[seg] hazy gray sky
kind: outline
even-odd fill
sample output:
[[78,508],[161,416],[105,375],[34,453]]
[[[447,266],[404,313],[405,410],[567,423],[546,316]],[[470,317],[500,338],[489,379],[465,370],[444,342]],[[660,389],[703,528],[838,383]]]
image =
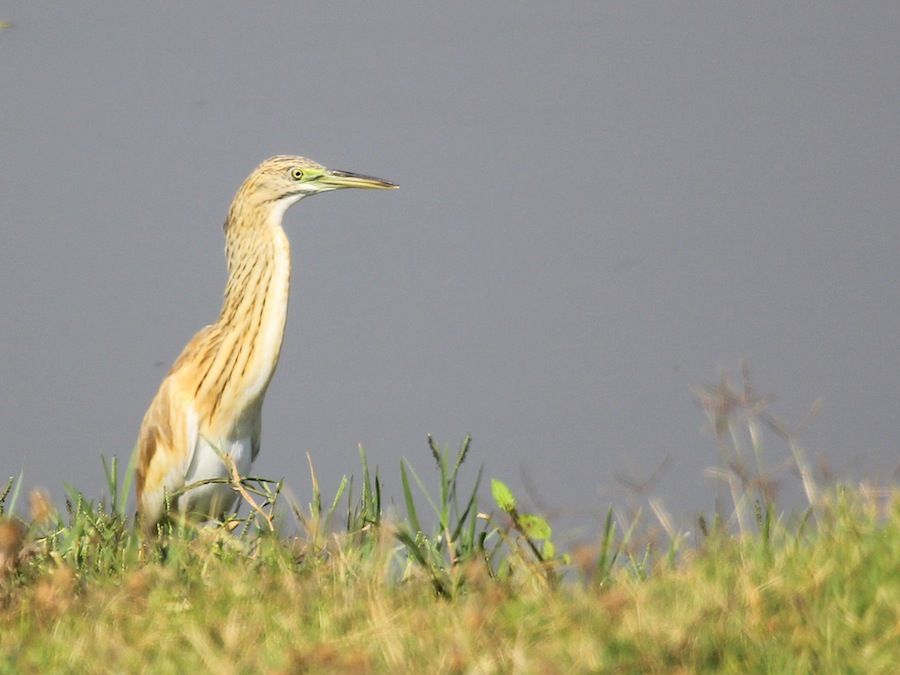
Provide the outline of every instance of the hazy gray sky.
[[146,407],[171,362],[194,331],[217,317],[225,277],[221,226],[233,192],[258,162],[274,153],[304,154],[329,166],[378,175],[402,185],[393,193],[338,193],[302,202],[285,217],[296,264],[282,360],[266,399],[259,474],[286,477],[301,497],[307,492],[304,452],[311,451],[329,491],[342,473],[356,471],[356,443],[363,442],[397,496],[401,455],[429,474],[425,433],[454,446],[467,431],[474,435],[472,461],[518,488],[524,467],[548,503],[572,513],[627,499],[613,472],[645,477],[668,455],[672,463],[654,491],[680,513],[711,508],[714,490],[701,473],[717,456],[690,390],[746,358],[760,392],[779,395],[773,412],[795,422],[818,397],[823,411],[801,441],[849,477],[889,477],[900,459],[900,295],[898,281],[900,190],[900,3],[773,3],[194,3],[178,9],[154,4],[10,2],[0,16],[15,26],[0,32],[0,322],[0,473],[57,489],[64,479],[96,495],[103,489],[100,453],[128,456]]

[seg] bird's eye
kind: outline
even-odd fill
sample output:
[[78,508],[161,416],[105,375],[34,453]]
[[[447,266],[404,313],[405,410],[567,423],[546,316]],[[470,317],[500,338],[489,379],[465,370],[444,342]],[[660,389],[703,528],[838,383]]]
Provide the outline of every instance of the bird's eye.
[[304,175],[302,169],[298,168],[293,168],[290,173],[291,177],[295,180],[301,180]]

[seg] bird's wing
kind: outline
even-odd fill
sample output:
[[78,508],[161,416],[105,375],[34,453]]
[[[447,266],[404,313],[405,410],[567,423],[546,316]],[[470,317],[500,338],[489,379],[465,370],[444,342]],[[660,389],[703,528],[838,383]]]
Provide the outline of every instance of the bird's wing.
[[194,365],[198,351],[207,340],[212,328],[207,326],[196,334],[182,352],[163,381],[144,417],[138,437],[138,457],[136,483],[138,507],[142,520],[150,527],[163,517],[165,494],[171,494],[184,486],[185,476],[193,458],[199,435],[199,420],[193,405],[191,384],[195,378]]

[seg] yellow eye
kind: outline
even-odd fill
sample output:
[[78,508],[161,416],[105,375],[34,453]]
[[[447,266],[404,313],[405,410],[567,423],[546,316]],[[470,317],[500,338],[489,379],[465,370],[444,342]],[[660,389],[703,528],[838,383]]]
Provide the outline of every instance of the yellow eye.
[[293,168],[290,173],[291,177],[295,180],[301,180],[304,175],[302,169],[298,168]]

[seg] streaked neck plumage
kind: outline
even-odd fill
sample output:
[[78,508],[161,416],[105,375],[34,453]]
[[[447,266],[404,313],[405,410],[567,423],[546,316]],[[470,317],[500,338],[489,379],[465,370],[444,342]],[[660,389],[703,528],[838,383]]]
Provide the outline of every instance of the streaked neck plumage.
[[[198,411],[201,419],[242,420],[249,414],[257,413],[278,362],[286,320],[290,281],[290,246],[282,227],[283,212],[296,200],[285,199],[259,203],[243,199],[240,190],[231,207],[225,226],[228,278],[223,306],[217,322],[211,327],[207,344],[207,352],[201,364],[206,366],[206,372],[201,374],[196,394],[198,402],[203,402]],[[218,435],[229,434],[232,430],[212,430]]]

